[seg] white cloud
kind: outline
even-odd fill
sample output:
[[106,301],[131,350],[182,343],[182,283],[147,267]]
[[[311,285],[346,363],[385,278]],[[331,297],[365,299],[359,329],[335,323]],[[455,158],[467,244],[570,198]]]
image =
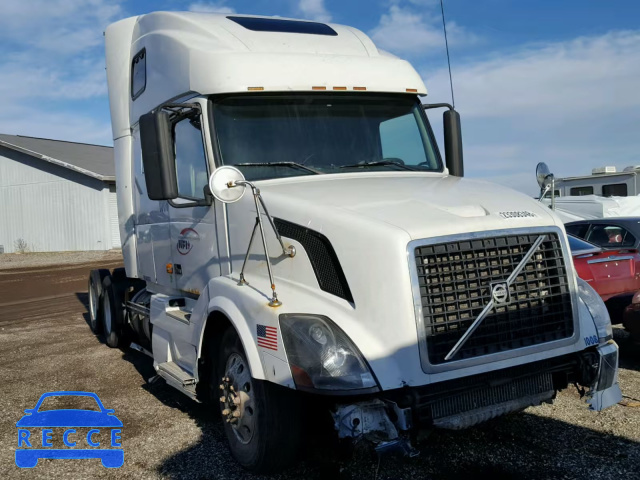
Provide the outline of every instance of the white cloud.
[[110,143],[109,125],[104,116],[98,121],[88,106],[96,109],[97,103],[102,102],[104,113],[108,112],[106,81],[104,66],[104,43],[103,32],[107,25],[125,15],[120,5],[125,0],[3,0],[0,21],[0,44],[3,54],[0,58],[0,101],[3,107],[0,111],[0,132],[5,133],[40,136],[90,142]]
[[218,2],[199,2],[193,3],[189,5],[188,10],[194,12],[214,13],[218,13],[231,14],[236,13],[235,9],[226,5],[227,1],[223,0]]
[[[378,25],[373,29],[369,33],[376,45],[383,49],[399,54],[411,55],[415,54],[426,55],[440,54],[444,46],[444,36],[439,11],[433,14],[427,13],[418,13],[412,9],[400,7],[396,4],[392,4],[387,12],[382,15]],[[454,22],[447,22],[447,29],[449,45],[469,45],[479,41],[479,37],[469,32],[464,28],[459,26]]]
[[[566,108],[575,116],[588,112],[601,112],[607,110],[640,106],[640,96],[637,92],[640,75],[640,32],[618,32],[595,37],[582,37],[566,42],[525,48],[510,55],[503,55],[456,69],[454,60],[454,79],[457,97],[469,104],[464,106],[466,115],[481,116],[501,116],[515,114],[526,110],[527,114],[547,115],[554,106]],[[432,79],[437,86],[448,80],[444,71],[439,71]]]
[[23,46],[36,48],[41,51],[54,52],[58,56],[70,56],[102,44],[102,33],[111,20],[119,16],[122,11],[120,5],[123,1],[93,0],[35,0],[27,2],[20,0],[3,0],[2,5],[3,13],[0,17],[0,39]]
[[327,10],[324,4],[324,0],[299,0],[298,5],[298,11],[304,18],[321,22],[330,22],[332,18],[330,13]]
[[[507,55],[494,55],[487,59],[459,65],[453,57],[453,77],[457,107],[462,117],[466,164],[466,171],[475,176],[494,176],[501,171],[499,182],[525,189],[529,193],[535,193],[536,187],[533,171],[537,162],[546,161],[557,176],[589,174],[591,168],[602,165],[624,166],[639,163],[640,156],[637,152],[637,126],[640,121],[640,96],[637,91],[640,74],[640,31],[626,31],[579,38],[564,42],[524,47]],[[428,103],[449,101],[448,71],[444,68],[434,72],[422,72],[429,91]]]

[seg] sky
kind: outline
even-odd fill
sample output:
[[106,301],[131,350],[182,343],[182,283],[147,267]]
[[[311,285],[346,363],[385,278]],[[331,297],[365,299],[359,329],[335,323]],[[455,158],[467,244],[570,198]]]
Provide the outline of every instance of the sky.
[[[537,163],[544,160],[558,177],[588,174],[597,166],[614,165],[620,168],[640,163],[640,2],[636,0],[444,0],[450,49],[456,109],[461,113],[466,175],[504,184],[533,195],[537,191],[534,172]],[[272,15],[346,24],[368,33],[379,48],[409,60],[424,79],[429,93],[426,103],[451,102],[439,0],[1,0],[0,11],[0,132],[107,145],[112,145],[105,71],[103,32],[107,25],[118,19],[159,10],[183,10]],[[435,130],[440,130],[440,114],[430,114]]]

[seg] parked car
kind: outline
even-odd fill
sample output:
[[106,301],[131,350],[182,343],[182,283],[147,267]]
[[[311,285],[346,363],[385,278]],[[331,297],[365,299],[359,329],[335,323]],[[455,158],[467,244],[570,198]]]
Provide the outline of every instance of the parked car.
[[567,233],[594,244],[608,250],[613,249],[640,249],[640,217],[618,217],[616,218],[608,218],[584,220],[566,223],[565,226]]
[[614,249],[606,249],[578,238],[572,235],[568,235],[569,243],[575,268],[578,276],[589,283],[601,297],[606,305],[613,323],[621,323],[625,309],[631,302],[632,297],[640,288],[640,253],[635,249],[624,248]]

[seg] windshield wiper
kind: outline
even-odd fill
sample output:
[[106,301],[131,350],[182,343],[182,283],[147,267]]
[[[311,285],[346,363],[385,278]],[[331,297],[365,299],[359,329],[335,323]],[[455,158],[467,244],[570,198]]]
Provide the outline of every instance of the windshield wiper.
[[264,162],[266,163],[253,162],[234,164],[232,166],[240,167],[245,166],[250,167],[273,166],[284,166],[301,169],[315,174],[320,174],[324,173],[314,169],[298,163],[294,162],[289,162],[283,161],[281,162]]
[[386,166],[390,165],[397,166],[406,170],[415,171],[415,169],[409,166],[400,163],[396,161],[388,160],[382,160],[380,161],[376,161],[372,162],[362,163],[348,165],[344,165],[339,167],[340,169],[349,168],[364,168],[380,166]]

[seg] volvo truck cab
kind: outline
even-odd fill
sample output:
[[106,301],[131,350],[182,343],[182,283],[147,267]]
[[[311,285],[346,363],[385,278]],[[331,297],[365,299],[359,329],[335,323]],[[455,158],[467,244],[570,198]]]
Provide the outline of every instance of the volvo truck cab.
[[456,111],[444,105],[445,159],[441,158],[430,124],[425,84],[410,64],[377,48],[362,31],[342,25],[257,16],[159,12],[118,21],[106,29],[106,55],[124,269],[92,272],[89,281],[92,329],[103,332],[109,346],[122,347],[133,343],[150,354],[159,375],[184,394],[220,410],[233,456],[246,468],[258,471],[278,470],[292,460],[306,433],[303,410],[313,408],[331,420],[340,439],[370,439],[380,451],[395,449],[414,453],[415,433],[422,428],[462,429],[496,416],[552,401],[558,391],[573,383],[586,387],[590,409],[602,410],[621,398],[617,380],[618,353],[605,307],[590,286],[576,278],[564,228],[553,212],[526,196],[500,186],[463,178],[460,120]]

